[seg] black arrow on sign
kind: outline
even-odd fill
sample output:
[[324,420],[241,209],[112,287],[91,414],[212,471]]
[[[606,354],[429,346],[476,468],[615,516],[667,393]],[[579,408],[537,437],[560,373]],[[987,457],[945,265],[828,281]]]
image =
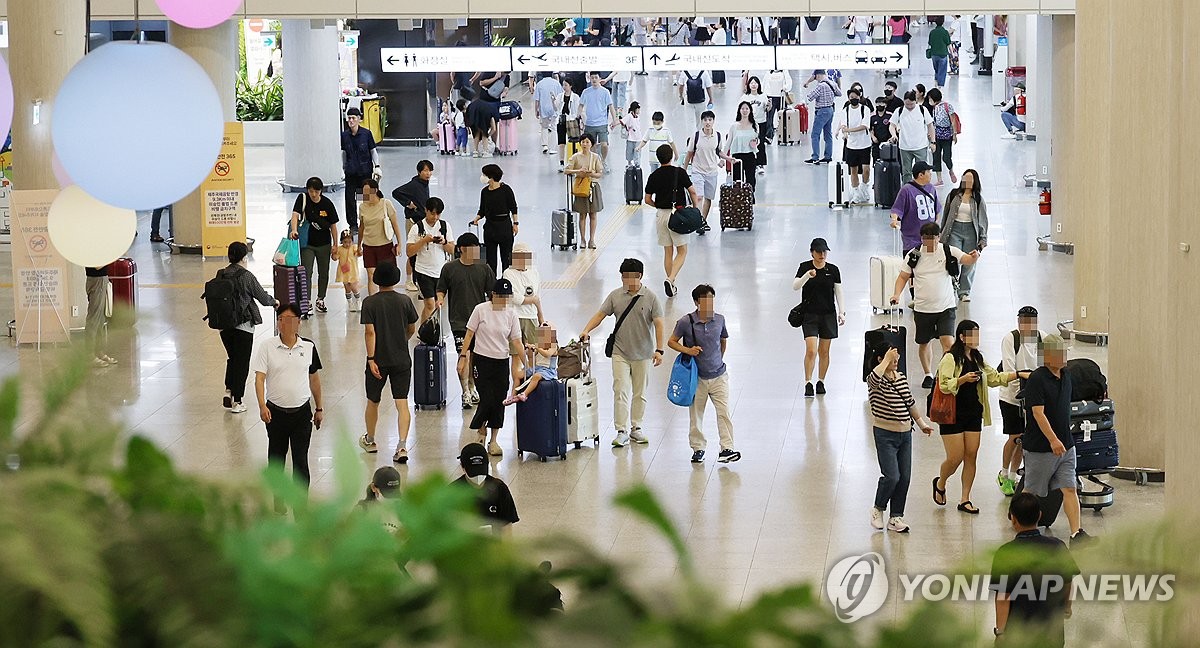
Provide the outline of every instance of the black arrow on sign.
[[903,56],[899,53],[898,52],[893,54],[891,58],[895,59],[898,62],[902,60]]
[[650,59],[653,63],[657,64],[660,59],[660,56],[656,53],[651,55]]
[[680,58],[678,54],[674,54],[671,58],[666,61],[666,63],[671,63],[676,61]]
[[528,59],[529,58],[524,55],[520,55],[519,57],[518,55],[517,61],[522,64],[524,64]]
[[387,60],[385,61],[390,65],[394,65],[399,61],[393,56],[389,56]]

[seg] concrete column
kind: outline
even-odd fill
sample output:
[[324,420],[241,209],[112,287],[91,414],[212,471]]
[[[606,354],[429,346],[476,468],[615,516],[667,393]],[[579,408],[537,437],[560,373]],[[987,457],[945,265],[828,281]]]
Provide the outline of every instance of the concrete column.
[[284,158],[285,184],[301,188],[310,176],[319,176],[329,187],[343,179],[340,150],[340,121],[338,50],[338,34],[335,24],[319,20],[283,20],[284,92]]
[[[168,37],[170,42],[194,59],[205,71],[213,82],[220,98],[225,121],[236,121],[236,77],[239,64],[238,41],[238,21],[230,20],[214,27],[201,30],[191,29],[171,23]],[[203,208],[199,188],[174,204],[172,210],[174,243],[179,246],[193,248],[202,246]]]
[[[1166,287],[1168,248],[1168,220],[1194,217],[1194,212],[1183,203],[1183,211],[1171,213],[1169,195],[1179,192],[1191,193],[1195,186],[1195,170],[1182,187],[1163,187],[1163,172],[1178,164],[1169,157],[1179,133],[1147,124],[1133,137],[1113,139],[1107,181],[1082,185],[1106,195],[1109,205],[1107,226],[1110,236],[1102,275],[1108,280],[1113,306],[1109,312],[1110,350],[1109,388],[1120,408],[1122,424],[1121,459],[1124,465],[1163,468],[1165,460],[1165,442],[1167,433],[1185,434],[1196,431],[1187,418],[1172,420],[1162,384],[1164,367],[1187,361],[1177,345],[1186,339],[1181,333],[1194,322],[1172,322],[1169,305],[1176,297]],[[1152,37],[1162,42],[1164,21],[1145,21],[1146,15],[1167,16],[1170,0],[1146,0],[1136,3],[1113,1],[1111,19],[1099,34],[1105,34],[1113,57],[1106,83],[1094,89],[1101,94],[1122,80],[1140,76],[1140,83],[1149,88],[1174,88],[1172,95],[1187,103],[1177,78],[1183,67],[1178,51],[1167,47],[1145,48]],[[1163,114],[1162,97],[1153,97],[1154,93],[1130,93],[1121,112],[1131,115]],[[1133,252],[1138,258],[1136,270],[1118,261]]]
[[1039,181],[1048,180],[1049,169],[1048,150],[1052,133],[1053,115],[1057,108],[1054,102],[1053,86],[1055,82],[1054,75],[1052,24],[1052,16],[1032,15],[1026,20],[1017,19],[1018,23],[1031,23],[1025,32],[1030,42],[1009,47],[1010,55],[1014,50],[1027,52],[1024,62],[1015,65],[1027,65],[1026,85],[1028,90],[1027,107],[1027,133],[1043,141],[1037,147],[1037,167],[1035,171]]
[[1067,140],[1073,159],[1072,167],[1063,184],[1079,188],[1069,202],[1075,225],[1072,236],[1075,246],[1074,290],[1075,296],[1074,322],[1076,330],[1108,333],[1110,285],[1107,278],[1111,263],[1109,255],[1109,218],[1110,206],[1106,189],[1110,179],[1111,157],[1118,152],[1111,137],[1100,135],[1112,132],[1114,122],[1111,111],[1098,109],[1106,104],[1107,88],[1112,81],[1111,65],[1113,57],[1108,38],[1111,25],[1113,0],[1093,0],[1080,4],[1075,17],[1076,25],[1074,123],[1087,130],[1088,135]]
[[[53,149],[50,132],[54,98],[60,85],[70,70],[85,54],[86,17],[83,3],[72,0],[40,0],[36,2],[14,2],[7,8],[10,34],[9,65],[14,87],[15,108],[12,129],[14,186],[18,189],[58,189],[58,184],[51,169]],[[41,100],[39,124],[33,124],[34,104]]]
[[1038,178],[1042,179],[1043,166],[1048,166],[1048,178],[1052,187],[1053,197],[1050,235],[1055,244],[1074,241],[1073,221],[1083,219],[1077,213],[1075,195],[1080,189],[1069,180],[1074,172],[1075,159],[1072,153],[1076,130],[1074,115],[1076,94],[1075,15],[1056,15],[1051,18],[1050,40],[1053,79],[1050,97],[1052,109],[1043,113],[1049,121],[1050,136],[1038,141]]
[[[1165,183],[1160,183],[1168,197],[1167,211],[1159,215],[1168,221],[1168,242],[1161,252],[1167,259],[1166,281],[1152,282],[1168,306],[1166,345],[1161,345],[1154,359],[1143,359],[1144,364],[1164,371],[1161,389],[1153,403],[1165,411],[1170,422],[1164,431],[1166,438],[1166,508],[1168,515],[1181,522],[1198,519],[1195,494],[1200,486],[1200,474],[1195,468],[1200,460],[1200,438],[1195,433],[1194,414],[1195,394],[1192,364],[1177,346],[1200,316],[1200,233],[1200,219],[1195,218],[1192,194],[1196,185],[1200,155],[1186,137],[1168,138]],[[1187,62],[1176,67],[1169,96],[1168,121],[1163,126],[1166,133],[1178,133],[1191,121],[1186,98],[1200,91],[1200,66],[1195,65],[1200,49],[1190,30],[1200,19],[1200,6],[1192,0],[1170,0],[1166,15],[1174,17],[1157,21],[1159,31],[1166,24],[1174,34],[1161,45],[1177,61]],[[1180,637],[1195,637],[1200,627],[1194,614],[1179,627]],[[1147,24],[1146,31],[1155,29]]]

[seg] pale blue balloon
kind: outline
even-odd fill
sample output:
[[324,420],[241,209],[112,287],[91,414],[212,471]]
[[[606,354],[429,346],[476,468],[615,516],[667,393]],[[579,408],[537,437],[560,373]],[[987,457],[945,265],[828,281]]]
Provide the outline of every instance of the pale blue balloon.
[[115,207],[144,210],[171,204],[192,192],[206,179],[218,156],[223,141],[224,123],[221,101],[210,78],[198,64],[179,49],[163,43],[112,42],[99,47],[76,64],[62,84],[53,103],[51,128],[54,148],[64,168],[74,182],[92,196]]

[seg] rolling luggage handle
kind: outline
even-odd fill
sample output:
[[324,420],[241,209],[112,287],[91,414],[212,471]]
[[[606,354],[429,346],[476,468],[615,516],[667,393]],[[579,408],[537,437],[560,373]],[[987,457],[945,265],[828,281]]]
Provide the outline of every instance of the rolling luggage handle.
[[[891,304],[889,300],[887,312],[888,316],[888,321],[885,325],[894,330],[899,330],[900,322],[900,314],[904,309],[899,303]],[[899,256],[902,260],[904,259],[902,246],[900,229],[893,229],[893,248],[895,256]],[[890,288],[894,291],[894,281]]]

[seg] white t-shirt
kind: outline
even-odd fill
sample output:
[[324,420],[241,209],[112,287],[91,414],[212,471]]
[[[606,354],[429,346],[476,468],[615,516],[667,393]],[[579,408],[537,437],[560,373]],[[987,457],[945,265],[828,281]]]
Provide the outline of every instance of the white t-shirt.
[[[431,242],[421,246],[416,256],[415,268],[416,272],[426,276],[438,278],[443,266],[449,259],[441,245]],[[410,229],[407,240],[415,243],[421,236],[419,227],[424,227],[426,233],[435,236],[441,235],[442,222],[446,225],[446,241],[455,241],[454,234],[449,223],[441,219],[436,223],[431,225],[424,218],[420,224],[414,224]]]
[[899,149],[907,151],[916,151],[928,148],[930,142],[929,138],[928,127],[933,121],[931,116],[918,104],[912,110],[902,107],[895,111],[891,123],[897,125],[899,132]]
[[871,148],[872,142],[869,127],[872,113],[861,101],[857,109],[848,103],[840,110],[837,116],[838,121],[850,128],[855,128],[861,126],[868,126],[866,130],[847,133],[846,144],[849,149],[860,150]]
[[776,97],[782,97],[784,93],[791,90],[792,85],[790,72],[781,70],[776,70],[768,73],[763,80],[763,92],[769,96]]
[[711,39],[712,45],[728,45],[728,40],[727,31],[723,28],[719,27],[714,31],[712,32]]
[[[698,136],[694,133],[689,139],[689,152],[695,146],[695,153],[692,160],[692,169],[699,174],[708,175],[717,173],[722,165],[718,150],[723,144],[719,131],[714,128],[713,135],[706,135],[702,130],[698,131]],[[698,138],[697,142],[691,142],[692,138]]]
[[517,270],[513,265],[503,272],[503,278],[508,279],[512,284],[514,293],[511,299],[512,308],[520,319],[537,320],[537,304],[524,302],[528,298],[540,294],[540,274],[536,269],[531,267],[524,270]]
[[517,312],[511,308],[495,310],[491,302],[486,301],[477,305],[468,319],[467,328],[474,332],[474,353],[493,359],[504,359],[510,357],[511,353],[510,341],[515,339],[520,343],[521,337]]
[[625,113],[619,122],[624,126],[626,139],[633,142],[638,142],[643,139],[644,133],[642,122],[640,116],[636,117],[629,113]]
[[[1045,337],[1039,332],[1029,337],[1023,337],[1015,350],[1011,331],[1003,336],[1001,343],[1001,354],[1004,371],[1018,371],[1035,369],[1042,364],[1038,358],[1038,340]],[[1020,381],[1013,381],[1009,385],[1001,387],[999,396],[1002,401],[1015,405],[1019,404],[1017,396],[1020,390]]]
[[765,94],[750,94],[746,93],[740,98],[738,103],[745,102],[751,104],[753,120],[757,123],[766,123],[767,108],[769,105],[769,96]]
[[[632,71],[628,70],[614,72],[611,81],[615,83],[628,83],[632,81]],[[625,107],[619,107],[623,109]]]
[[455,111],[453,119],[453,125],[456,129],[465,127],[465,120],[464,111]]
[[855,32],[867,33],[870,27],[870,16],[860,15],[853,17],[853,26]]
[[[907,261],[901,272],[913,274],[914,294],[914,310],[923,313],[939,313],[956,306],[957,299],[952,278],[945,270],[945,256],[942,244],[939,243],[934,252],[927,252],[923,246],[919,250],[919,259],[915,268],[908,268]],[[950,253],[961,262],[967,255],[959,248],[950,245]]]
[[738,28],[739,43],[744,45],[753,44],[762,44],[762,38],[759,31],[761,23],[758,19],[750,17],[738,18]]

